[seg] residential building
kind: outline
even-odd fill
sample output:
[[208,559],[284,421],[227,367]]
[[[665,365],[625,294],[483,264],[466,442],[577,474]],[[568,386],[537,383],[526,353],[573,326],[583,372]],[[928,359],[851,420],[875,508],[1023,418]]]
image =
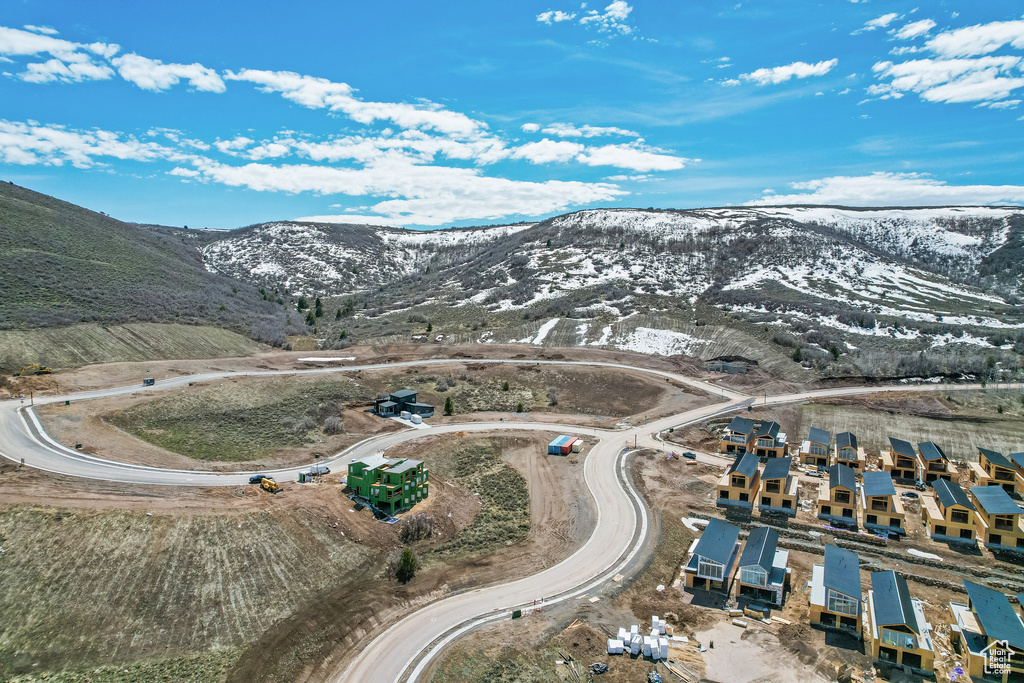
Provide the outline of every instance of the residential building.
[[925,483],[930,483],[940,478],[952,481],[956,472],[943,450],[932,442],[918,443],[918,458],[919,480]]
[[831,444],[831,437],[830,432],[813,427],[810,427],[808,439],[802,442],[799,453],[800,462],[807,466],[816,467],[828,467]]
[[978,448],[979,461],[970,463],[972,484],[980,486],[999,486],[1012,496],[1017,495],[1019,482],[1016,466],[1013,461],[1000,453],[982,448]]
[[788,457],[770,459],[766,464],[761,475],[758,509],[761,514],[782,514],[792,516],[796,515],[798,500],[799,484],[798,477],[790,474],[793,457]]
[[684,587],[708,590],[719,590],[730,593],[732,576],[739,549],[738,539],[740,528],[717,518],[712,518],[699,539],[695,542],[684,570]]
[[1006,491],[997,486],[974,486],[969,489],[970,497],[976,508],[975,514],[977,537],[986,547],[995,552],[1014,551],[1024,552],[1024,526],[1021,519],[1022,510]]
[[788,550],[777,548],[779,535],[777,531],[771,527],[759,526],[750,531],[738,564],[737,595],[742,595],[777,606],[782,605],[786,588],[789,582]]
[[429,493],[428,470],[421,461],[409,459],[387,459],[381,452],[352,462],[348,466],[347,485],[356,491],[356,495],[368,501],[370,505],[388,514],[393,514],[402,509],[408,508],[427,498]]
[[751,448],[754,438],[756,423],[749,419],[741,417],[735,417],[725,429],[721,437],[719,449],[719,453],[741,455],[745,453]]
[[780,431],[780,425],[773,421],[760,423],[755,435],[754,452],[759,458],[777,458],[786,456],[787,442],[787,435]]
[[888,471],[895,480],[912,481],[917,480],[917,456],[912,444],[903,440],[889,437],[890,446],[889,451],[882,451],[883,470]]
[[861,638],[862,598],[861,582],[858,556],[853,552],[830,545],[825,545],[824,560],[823,564],[813,564],[812,572],[810,606],[810,620],[812,624],[828,628],[836,628]]
[[844,465],[833,465],[828,470],[828,477],[827,488],[825,482],[820,483],[817,505],[817,517],[836,525],[857,527],[857,501],[856,478],[854,470]]
[[832,464],[843,464],[853,469],[859,473],[864,472],[866,458],[864,449],[859,447],[857,441],[856,436],[850,432],[843,432],[836,435],[836,442],[833,451]]
[[861,499],[861,516],[864,527],[870,530],[883,533],[894,533],[902,535],[906,535],[905,510],[897,494],[890,473],[883,471],[872,471],[863,473],[863,483]]
[[958,484],[940,479],[933,483],[934,496],[922,496],[922,517],[927,529],[928,535],[934,540],[940,542],[952,542],[976,545],[977,522],[974,517],[976,509],[966,493]]
[[401,415],[403,411],[423,417],[433,417],[434,409],[433,405],[417,402],[418,393],[409,389],[405,389],[392,393],[386,398],[379,398],[374,401],[373,412],[381,416],[389,417]]
[[759,460],[757,456],[752,453],[747,453],[733,461],[726,472],[720,479],[717,485],[717,495],[716,504],[720,507],[735,507],[752,510],[757,496],[760,480],[758,468]]
[[1006,595],[998,591],[967,580],[962,581],[968,595],[968,604],[950,602],[951,628],[950,637],[964,663],[965,672],[974,680],[980,680],[984,677],[1000,679],[1005,683],[1013,673],[1018,677],[1024,673],[1024,625]]
[[930,626],[925,617],[921,600],[911,597],[906,580],[893,570],[871,573],[871,589],[868,593],[866,614],[870,652],[873,659],[898,667],[909,667],[927,675],[933,673],[935,653],[930,631]]

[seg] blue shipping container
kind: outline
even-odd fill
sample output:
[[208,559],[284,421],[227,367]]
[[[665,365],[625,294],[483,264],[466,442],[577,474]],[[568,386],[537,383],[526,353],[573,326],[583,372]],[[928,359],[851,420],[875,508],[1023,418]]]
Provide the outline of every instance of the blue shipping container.
[[548,454],[562,454],[562,446],[571,438],[563,435],[558,437],[549,444],[548,449]]

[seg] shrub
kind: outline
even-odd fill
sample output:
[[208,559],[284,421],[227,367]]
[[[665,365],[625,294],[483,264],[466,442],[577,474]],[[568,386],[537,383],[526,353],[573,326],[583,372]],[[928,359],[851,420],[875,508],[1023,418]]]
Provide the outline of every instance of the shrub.
[[342,433],[344,429],[344,424],[342,418],[338,416],[332,416],[327,418],[324,422],[323,430],[325,434],[334,435]]
[[400,539],[405,543],[411,543],[422,539],[431,537],[433,533],[433,529],[432,518],[421,513],[404,518],[399,533]]
[[549,401],[552,406],[558,406],[558,400],[557,393],[555,387],[548,387],[547,392],[547,397]]

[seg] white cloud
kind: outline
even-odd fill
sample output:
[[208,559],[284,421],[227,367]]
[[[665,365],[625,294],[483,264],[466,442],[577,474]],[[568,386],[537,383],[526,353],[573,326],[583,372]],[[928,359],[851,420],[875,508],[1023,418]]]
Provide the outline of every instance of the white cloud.
[[941,33],[927,41],[926,48],[943,57],[964,57],[988,54],[1008,44],[1019,49],[1024,49],[1024,19],[1015,21],[993,22],[988,24],[971,26]]
[[1021,67],[1021,58],[1010,56],[991,56],[972,59],[920,59],[896,64],[888,61],[876,63],[872,68],[880,79],[892,79],[888,82],[873,85],[868,88],[868,94],[888,98],[907,92],[915,92],[925,101],[950,103],[995,101],[1005,99],[1015,90],[1024,86],[1024,78],[1010,75]]
[[[112,71],[105,65],[95,61],[93,57],[98,56],[108,59],[120,49],[117,45],[101,43],[81,44],[34,32],[0,26],[0,55],[5,55],[5,61],[11,61],[8,56],[27,57],[31,56],[50,55],[51,59],[37,63],[29,64],[26,71],[17,76],[23,80],[35,83],[44,83],[54,81],[73,82],[87,80],[103,80],[111,77]],[[38,30],[42,27],[30,27]]]
[[814,204],[860,206],[894,206],[1019,203],[1024,202],[1024,186],[1006,185],[952,185],[914,173],[889,173],[877,172],[867,176],[837,176],[791,184],[791,188],[800,192],[782,195],[773,194],[767,190],[762,198],[747,203],[752,205],[765,204]]
[[556,11],[547,11],[537,15],[536,17],[537,21],[548,24],[556,23],[570,20],[578,16],[574,13],[568,13],[558,10]]
[[24,25],[24,29],[34,32],[47,35],[55,35],[59,32],[57,30],[51,27],[31,25]]
[[607,135],[614,135],[635,137],[639,137],[639,133],[616,127],[601,127],[588,125],[578,126],[567,123],[552,123],[543,128],[542,132],[549,135],[554,135],[560,137],[581,137],[588,138]]
[[737,79],[725,79],[727,80],[721,81],[721,85],[725,86],[730,87],[741,85],[741,81]]
[[45,83],[53,81],[72,82],[78,82],[88,80],[105,80],[111,78],[114,74],[113,70],[105,65],[89,61],[65,63],[58,59],[52,58],[45,62],[28,64],[26,72],[20,75],[23,81],[35,83]]
[[582,25],[593,25],[603,32],[629,34],[633,32],[635,28],[624,23],[634,8],[622,0],[615,0],[604,8],[604,13],[592,9],[578,21]]
[[860,28],[852,32],[853,35],[886,27],[895,20],[902,17],[897,13],[888,13],[868,21]]
[[1017,108],[1017,106],[1021,104],[1022,100],[1018,99],[1011,100],[1005,100],[993,102],[985,102],[976,106],[985,106],[992,109],[1010,109]]
[[[402,224],[439,225],[463,219],[495,219],[515,214],[538,215],[560,211],[570,206],[615,199],[628,193],[611,184],[555,181],[537,183],[483,176],[475,169],[417,165],[404,160],[386,160],[361,169],[345,169],[304,165],[275,166],[255,163],[235,167],[202,158],[193,162],[202,179],[260,191],[311,192],[327,194],[368,195],[402,197],[378,202],[370,210]],[[344,221],[351,222],[353,216],[344,216]]]
[[229,140],[218,140],[213,144],[217,149],[223,153],[231,154],[241,151],[256,141],[244,136],[237,136],[233,139]]
[[85,168],[97,164],[96,157],[107,157],[125,160],[150,161],[157,159],[181,159],[185,156],[153,142],[142,142],[132,137],[104,130],[76,130],[54,125],[42,125],[32,122],[12,122],[0,120],[0,162],[22,165],[44,164],[57,166],[69,163],[76,167]]
[[513,158],[523,159],[535,164],[562,163],[576,159],[585,148],[583,145],[574,142],[564,141],[555,141],[545,138],[538,142],[527,143],[516,148],[512,154]]
[[521,126],[521,130],[528,133],[534,133],[538,132],[541,128],[539,124],[533,123],[526,123]]
[[198,171],[191,169],[180,167],[176,167],[168,172],[169,175],[187,178],[195,178],[201,175]]
[[367,215],[362,215],[350,213],[339,215],[318,215],[294,218],[293,220],[297,222],[342,224],[365,225],[395,227],[402,227],[410,223],[403,221],[390,219],[383,216]]
[[343,113],[359,123],[368,124],[378,120],[390,121],[400,127],[433,130],[445,134],[464,138],[480,135],[488,128],[485,123],[429,102],[419,105],[400,103],[374,102],[359,100],[353,96],[354,90],[348,84],[332,82],[326,79],[289,72],[278,72],[246,69],[237,73],[225,72],[225,79],[255,83],[264,92],[277,92],[287,99],[306,107],[316,109],[323,108]]
[[590,147],[577,159],[582,163],[593,166],[609,166],[641,172],[679,170],[687,164],[696,162],[700,160],[673,156],[632,144]]
[[121,77],[143,89],[153,91],[160,91],[168,89],[182,80],[187,80],[191,86],[197,90],[218,93],[224,92],[226,87],[222,79],[214,70],[195,63],[189,65],[172,63],[168,64],[132,53],[111,60]]
[[[623,0],[614,0],[601,11],[597,10],[587,10],[577,21],[578,25],[595,29],[602,33],[613,35],[630,35],[636,32],[637,28],[626,23],[633,7]],[[579,15],[575,12],[567,12],[559,10],[549,11],[536,15],[537,21],[550,25],[574,19]],[[586,10],[586,3],[582,3],[580,10]]]
[[740,75],[742,79],[755,82],[759,85],[778,84],[793,78],[805,78],[813,76],[820,76],[826,74],[834,68],[838,62],[837,58],[812,64],[799,61],[787,65],[770,68],[762,68],[750,73]]
[[895,38],[904,40],[917,38],[926,34],[937,25],[932,19],[925,19],[907,24],[899,29],[892,32]]

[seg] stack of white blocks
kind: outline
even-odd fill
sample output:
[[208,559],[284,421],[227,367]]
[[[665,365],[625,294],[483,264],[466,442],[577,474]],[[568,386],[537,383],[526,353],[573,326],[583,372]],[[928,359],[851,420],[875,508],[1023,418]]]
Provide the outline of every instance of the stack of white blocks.
[[631,655],[638,655],[649,656],[656,660],[668,658],[668,650],[669,640],[665,637],[666,627],[666,621],[656,616],[652,616],[650,635],[640,635],[639,625],[632,625],[629,631],[620,627],[616,638],[607,640],[607,654],[623,654],[628,649]]

